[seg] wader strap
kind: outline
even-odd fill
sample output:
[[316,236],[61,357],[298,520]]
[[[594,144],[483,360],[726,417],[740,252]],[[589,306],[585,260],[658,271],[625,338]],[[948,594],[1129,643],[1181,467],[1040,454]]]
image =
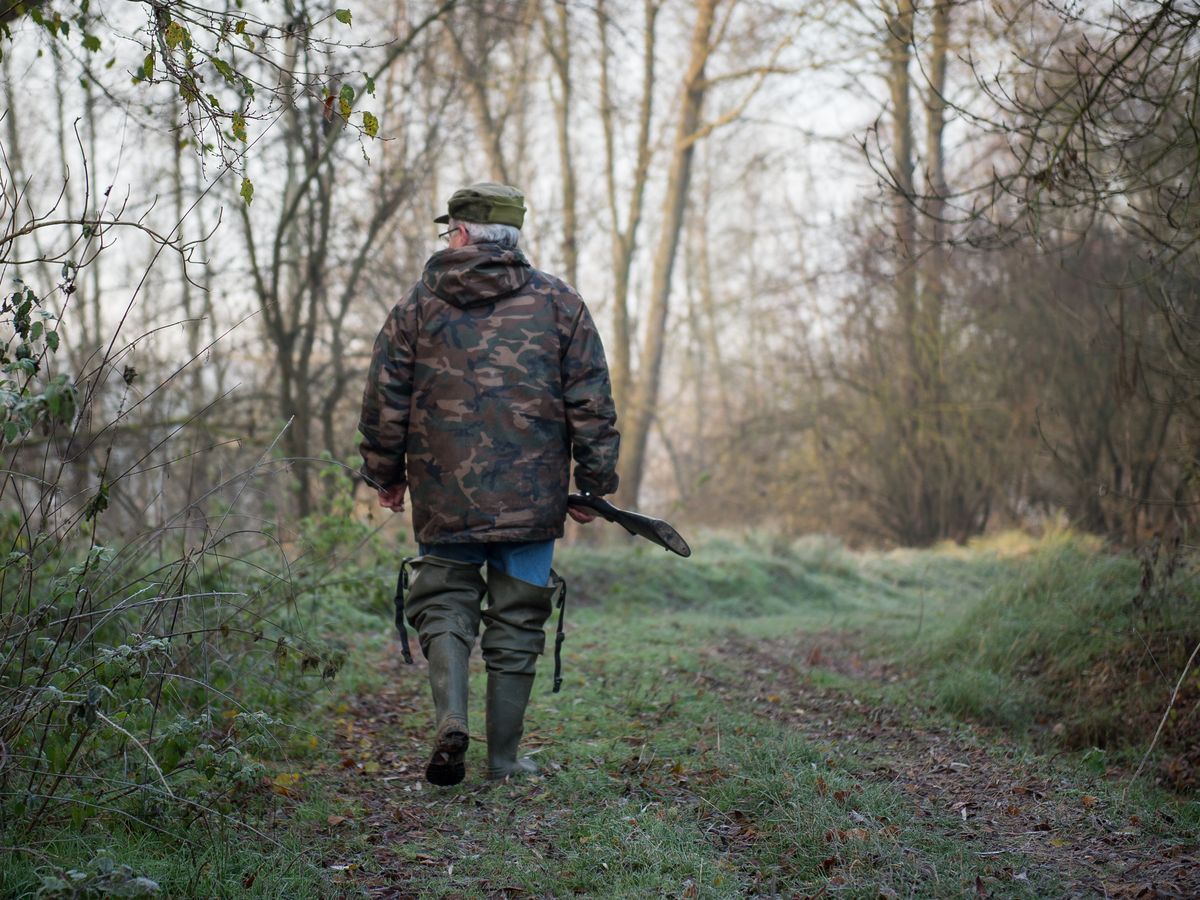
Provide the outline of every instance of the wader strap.
[[555,639],[554,656],[555,666],[554,670],[553,689],[552,693],[559,693],[562,683],[562,676],[561,647],[565,640],[563,617],[567,590],[566,582],[555,571],[550,571],[558,589],[557,601],[558,615]]
[[405,599],[409,588],[409,582],[410,568],[415,558],[410,557],[403,560],[400,569],[394,601],[395,607],[395,625],[399,634],[404,662],[411,666],[414,662],[410,647],[404,616]]

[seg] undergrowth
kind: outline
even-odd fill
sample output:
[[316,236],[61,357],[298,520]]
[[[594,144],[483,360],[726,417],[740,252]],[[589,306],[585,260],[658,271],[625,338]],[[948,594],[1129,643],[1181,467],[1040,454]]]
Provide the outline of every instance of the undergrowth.
[[[1034,729],[1068,749],[1146,747],[1200,638],[1200,594],[1194,566],[1184,559],[1169,561],[1151,549],[1140,556],[1105,552],[1089,540],[1061,535],[1045,540],[978,596],[962,598],[961,608],[929,629],[923,642],[909,651],[908,658],[928,674],[938,703],[949,713],[1018,731]],[[1176,755],[1194,753],[1200,743],[1200,672],[1193,668],[1184,680],[1160,738],[1160,746]]]
[[202,528],[176,527],[176,522],[124,539],[106,536],[100,509],[51,530],[35,530],[33,517],[11,513],[0,519],[0,545],[6,553],[0,575],[0,843],[9,848],[0,867],[0,895],[84,896],[229,895],[260,878],[270,894],[293,896],[307,866],[294,864],[304,853],[286,831],[269,826],[273,804],[289,783],[278,775],[319,746],[306,719],[313,695],[338,674],[351,646],[344,629],[355,624],[355,600],[376,580],[368,567],[342,565],[374,540],[370,531],[350,521],[348,485],[339,483],[343,495],[330,514],[306,520],[285,541],[270,529],[247,529],[234,503],[210,511]]

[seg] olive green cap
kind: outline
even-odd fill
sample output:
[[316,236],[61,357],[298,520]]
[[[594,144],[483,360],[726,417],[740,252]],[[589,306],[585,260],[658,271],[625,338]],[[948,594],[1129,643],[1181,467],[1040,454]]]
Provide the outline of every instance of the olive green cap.
[[448,201],[448,213],[433,220],[440,224],[447,224],[451,218],[468,222],[509,225],[521,229],[526,211],[523,192],[511,186],[488,182],[483,182],[455,191]]

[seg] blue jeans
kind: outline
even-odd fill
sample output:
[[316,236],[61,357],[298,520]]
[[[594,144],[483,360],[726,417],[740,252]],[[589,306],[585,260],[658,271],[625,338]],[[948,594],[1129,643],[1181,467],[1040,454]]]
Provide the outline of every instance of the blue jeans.
[[514,578],[540,586],[548,586],[555,543],[554,539],[542,541],[479,543],[419,544],[420,556],[431,555],[455,561],[480,565],[485,563]]

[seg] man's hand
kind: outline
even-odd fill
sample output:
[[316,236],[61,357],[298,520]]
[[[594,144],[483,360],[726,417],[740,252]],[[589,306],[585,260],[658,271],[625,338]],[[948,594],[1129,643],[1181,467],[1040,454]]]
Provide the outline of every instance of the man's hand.
[[582,524],[588,524],[595,520],[596,515],[584,508],[569,505],[567,511],[569,516],[575,521]]
[[407,486],[406,482],[402,482],[379,491],[379,502],[381,506],[394,512],[402,512],[405,508],[405,501],[404,499]]

